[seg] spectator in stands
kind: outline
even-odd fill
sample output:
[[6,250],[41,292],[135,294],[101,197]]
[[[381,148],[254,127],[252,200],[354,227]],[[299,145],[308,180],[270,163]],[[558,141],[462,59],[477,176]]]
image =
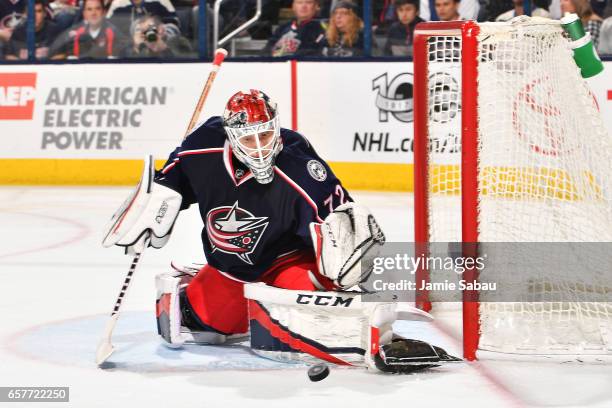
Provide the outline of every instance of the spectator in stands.
[[[479,0],[447,0],[442,3],[453,3],[455,5],[443,6],[444,9],[451,8],[457,8],[457,15],[462,17],[456,19],[476,20],[479,14],[480,6]],[[438,12],[438,0],[420,0],[419,15],[423,20],[442,21],[453,21],[451,20],[444,20]],[[429,7],[431,3],[433,7]]]
[[372,5],[373,16],[372,17],[372,23],[374,32],[379,35],[383,35],[387,33],[391,25],[397,21],[396,8],[394,4],[394,0],[382,0],[380,1],[374,1]]
[[318,0],[294,0],[292,4],[295,19],[283,25],[279,26],[270,39],[262,53],[277,57],[281,56],[304,55],[320,55],[324,43],[325,35],[325,31],[320,21],[314,20],[319,10],[319,4]]
[[550,14],[550,18],[553,19],[560,19],[562,16],[560,2],[560,0],[550,0],[550,3],[548,9]]
[[[36,59],[48,59],[50,46],[60,32],[58,28],[48,17],[46,0],[35,0],[34,10],[35,12],[35,55]],[[5,51],[5,60],[24,60],[28,58],[27,39],[27,19],[23,18],[12,34]]]
[[326,33],[326,37],[322,51],[322,56],[348,57],[355,56],[359,56],[363,54],[363,22],[358,14],[358,9],[356,5],[350,1],[340,1],[334,6]]
[[398,21],[392,24],[389,30],[386,42],[384,48],[384,55],[403,56],[412,55],[413,34],[417,24],[424,21],[418,16],[419,0],[395,0],[395,8]]
[[604,10],[603,17],[605,19],[612,16],[612,1],[609,1],[606,6]]
[[608,54],[608,55],[612,54],[612,17],[607,17],[603,22],[601,28],[601,32],[599,41],[598,50],[599,54]]
[[65,30],[69,28],[78,22],[80,18],[80,11],[77,0],[53,0],[50,4],[54,17],[54,21],[58,26],[61,30]]
[[482,0],[480,8],[478,17],[478,21],[494,21],[496,17],[507,11],[511,10],[513,7],[513,0]]
[[590,3],[594,13],[598,15],[603,16],[605,12],[606,5],[611,2],[607,0],[590,0]]
[[462,18],[459,13],[459,6],[462,0],[435,0],[435,10],[438,17],[440,21],[450,21],[461,20]]
[[603,21],[601,17],[593,12],[589,0],[561,0],[561,10],[563,14],[568,13],[575,13],[579,16],[586,31],[591,33],[593,43],[595,47],[598,47],[601,28]]
[[0,0],[0,43],[7,43],[9,40],[13,31],[21,21],[25,14],[27,2],[26,0]]
[[131,44],[124,50],[123,57],[130,58],[166,58],[185,57],[190,56],[191,50],[190,44],[184,37],[175,35],[169,37],[166,30],[166,26],[158,16],[146,16],[134,21],[131,28],[132,40]]
[[83,0],[82,9],[83,21],[72,29],[64,33],[56,43],[54,47],[52,57],[53,59],[76,58],[82,59],[87,58],[100,59],[118,57],[123,48],[124,38],[122,34],[111,24],[105,18],[106,11],[104,7],[104,0]]
[[[508,21],[517,16],[524,15],[524,10],[523,6],[524,4],[524,0],[513,0],[514,8],[506,12],[501,14],[497,17],[495,21],[502,22]],[[549,18],[550,15],[548,11],[542,8],[537,7],[531,10],[531,16]]]
[[108,11],[107,16],[111,23],[126,35],[131,34],[130,30],[135,20],[147,16],[157,16],[163,24],[165,34],[170,37],[180,35],[180,24],[174,7],[169,0],[113,0]]

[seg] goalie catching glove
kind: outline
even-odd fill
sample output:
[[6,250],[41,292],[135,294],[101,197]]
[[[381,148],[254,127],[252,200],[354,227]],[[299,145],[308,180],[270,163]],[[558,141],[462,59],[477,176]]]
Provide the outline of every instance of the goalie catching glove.
[[374,258],[379,254],[381,248],[385,241],[385,236],[370,211],[366,208],[351,202],[337,207],[332,213],[327,216],[323,223],[311,223],[310,228],[316,256],[317,265],[320,273],[332,280],[338,288],[347,289],[365,281],[372,271]]
[[182,196],[177,192],[154,181],[155,170],[152,156],[145,157],[143,173],[139,184],[112,217],[102,243],[105,248],[114,245],[125,247],[127,253],[140,253],[144,250],[146,239],[150,237],[149,247],[160,248],[167,243],[181,206]]

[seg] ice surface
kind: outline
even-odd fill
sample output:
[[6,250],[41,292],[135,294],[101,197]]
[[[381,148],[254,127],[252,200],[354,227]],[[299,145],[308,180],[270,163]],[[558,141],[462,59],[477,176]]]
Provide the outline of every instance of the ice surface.
[[[123,312],[113,337],[117,350],[104,370],[94,365],[95,347],[131,260],[118,249],[103,249],[100,244],[104,227],[113,211],[121,204],[129,190],[124,188],[46,188],[6,187],[0,189],[0,352],[0,386],[70,386],[70,403],[53,405],[71,407],[312,407],[316,406],[379,407],[417,406],[424,407],[588,406],[593,407],[612,407],[612,366],[599,364],[487,361],[472,364],[462,363],[411,375],[381,375],[358,369],[333,368],[329,378],[319,383],[308,382],[305,366],[281,364],[252,355],[244,343],[221,347],[187,347],[182,350],[169,350],[157,343],[154,316],[154,275],[167,270],[170,261],[190,262],[203,260],[199,235],[202,224],[195,209],[181,215],[169,244],[161,250],[146,251],[123,306]],[[358,193],[352,195],[373,210],[390,241],[412,239],[412,197],[406,194]],[[438,324],[397,322],[395,329],[402,334],[432,342],[460,355],[456,312],[446,312]]]

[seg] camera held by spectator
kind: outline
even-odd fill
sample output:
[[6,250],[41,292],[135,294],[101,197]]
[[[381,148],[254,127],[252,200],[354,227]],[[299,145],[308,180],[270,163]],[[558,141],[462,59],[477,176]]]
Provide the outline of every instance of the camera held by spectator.
[[150,16],[154,16],[159,19],[160,23],[156,23],[157,26],[165,25],[165,33],[167,37],[177,36],[181,34],[180,26],[180,22],[173,5],[170,1],[164,0],[113,0],[110,4],[107,16],[111,23],[125,34],[132,34],[132,29],[135,23],[139,20]]
[[158,57],[162,58],[167,57],[175,57],[189,54],[191,49],[187,40],[180,36],[169,36],[165,25],[158,16],[146,16],[134,21],[131,28],[132,42],[131,46],[127,48],[124,56],[129,57]]

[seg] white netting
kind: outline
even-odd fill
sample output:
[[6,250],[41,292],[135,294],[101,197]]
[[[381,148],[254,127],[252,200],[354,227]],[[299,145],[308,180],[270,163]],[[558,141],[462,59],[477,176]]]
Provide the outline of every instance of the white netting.
[[[479,169],[479,242],[612,242],[612,140],[604,129],[595,101],[573,60],[571,51],[559,23],[524,21],[511,23],[486,23],[480,25],[478,67]],[[513,288],[517,302],[487,302],[487,293],[481,293],[481,348],[496,351],[527,353],[612,353],[612,304],[593,300],[609,300],[612,293],[612,264],[606,272],[585,268],[590,272],[582,274],[575,270],[542,268],[537,276],[529,276],[508,268],[508,258],[517,254],[503,253],[500,245],[488,249],[494,254],[480,278]],[[462,49],[460,36],[431,36],[429,43],[429,131],[431,142],[429,176],[430,242],[461,241],[460,155],[458,147],[461,129],[460,111],[461,63],[457,57]],[[432,280],[444,280],[450,276],[437,276],[431,271]],[[597,263],[608,259],[608,254],[602,254]],[[593,259],[581,259],[582,264],[587,265]],[[446,150],[435,147],[445,145]]]

